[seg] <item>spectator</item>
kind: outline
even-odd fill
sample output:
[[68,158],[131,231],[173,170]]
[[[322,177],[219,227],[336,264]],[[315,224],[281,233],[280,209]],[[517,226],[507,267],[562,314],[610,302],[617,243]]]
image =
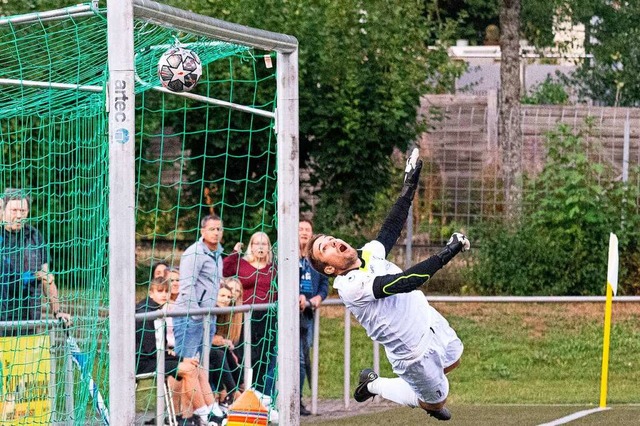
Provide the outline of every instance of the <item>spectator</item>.
[[[220,393],[220,399],[228,406],[238,397],[240,393],[238,388],[240,368],[238,364],[238,359],[234,352],[235,344],[233,340],[228,336],[230,327],[229,321],[231,320],[231,314],[220,314],[218,317],[217,332],[213,339],[210,361],[210,382],[213,388]],[[217,307],[228,307],[232,305],[233,297],[233,293],[231,289],[223,283],[218,294],[218,298]]]
[[[224,314],[219,316],[217,324],[217,334],[229,339],[236,348],[241,341],[243,326],[243,312],[235,312],[232,314]],[[236,307],[242,306],[243,300],[243,289],[242,284],[237,277],[226,277],[223,282],[223,286],[229,289],[231,293],[230,305]]]
[[177,299],[179,293],[180,287],[180,279],[179,268],[169,268],[168,276],[170,288],[170,303],[174,303]]
[[[180,393],[180,407],[185,413],[194,414],[189,417],[191,424],[200,425],[207,425],[210,420],[219,421],[223,419],[212,414],[216,404],[205,373],[199,366],[198,360],[194,358],[182,358],[169,351],[165,354],[165,370],[171,386],[175,393]],[[137,374],[155,372],[157,368],[157,353],[154,320],[136,320],[136,332]],[[151,281],[147,298],[136,305],[136,313],[144,313],[162,309],[169,299],[169,287],[168,282],[165,278],[157,277]]]
[[[180,288],[175,307],[186,310],[215,307],[223,269],[221,240],[223,235],[223,227],[222,220],[217,215],[209,215],[202,219],[200,225],[201,238],[185,250],[181,257],[180,264]],[[174,332],[176,340],[176,352],[181,356],[190,358],[202,353],[202,344],[204,328],[202,315],[190,315],[186,317],[174,317]],[[215,315],[212,315],[210,338],[215,335]]]
[[158,277],[164,277],[167,272],[170,268],[168,263],[164,261],[160,261],[152,265],[151,276],[152,279]]
[[[58,296],[58,291],[53,274],[49,271],[49,260],[48,249],[43,237],[37,229],[25,223],[29,214],[31,199],[20,190],[7,188],[4,192],[0,201],[0,206],[3,225],[0,230],[0,319],[4,321],[18,321],[37,320],[41,319],[42,309],[42,291],[47,296],[50,311],[56,319],[62,319],[69,324],[71,316],[61,311]],[[21,335],[34,333],[34,329],[21,327],[15,330],[7,331],[5,335]]]
[[[169,299],[166,305],[166,311],[168,312],[174,309],[179,291],[179,268],[169,268],[167,277],[169,286]],[[167,340],[167,350],[175,355],[175,336],[173,324],[174,317],[166,317],[166,322],[167,332],[166,336]]]
[[[244,345],[240,343],[244,341],[243,333],[244,331],[244,314],[241,312],[234,312],[233,314],[223,315],[218,318],[217,327],[217,334],[231,340],[235,348],[234,351],[238,365],[238,370],[232,372],[238,384],[241,391],[244,389],[243,380],[243,371]],[[243,285],[237,277],[226,277],[224,280],[224,286],[229,288],[232,293],[231,304],[236,307],[242,306],[243,302]]]
[[[178,268],[169,268],[167,277],[168,277],[170,292],[169,301],[166,305],[167,313],[175,308],[175,302],[179,293],[179,287],[180,277]],[[173,317],[166,317],[167,336],[167,344],[168,352],[175,356],[175,337],[173,323]],[[213,387],[213,383],[218,383],[220,379],[211,380],[211,365],[220,365],[215,371],[223,371],[221,365],[222,367],[223,354],[212,354],[213,350],[210,353],[210,371],[208,376],[203,370],[203,372],[209,383]],[[221,417],[223,414],[216,401],[212,410],[215,416]],[[228,366],[226,370],[230,370]],[[217,388],[213,390],[217,392]]]
[[[243,304],[262,304],[275,302],[277,298],[277,291],[275,287],[277,272],[273,259],[272,247],[269,237],[263,232],[256,232],[251,237],[245,255],[241,258],[240,253],[243,246],[240,242],[236,243],[234,250],[224,261],[224,275],[228,277],[236,276],[243,285]],[[251,365],[254,371],[254,389],[271,397],[273,389],[276,357],[275,346],[276,337],[274,316],[267,311],[253,312],[251,327]]]
[[[313,311],[319,307],[322,302],[328,295],[328,280],[329,279],[312,268],[307,258],[307,244],[313,235],[313,231],[312,222],[306,218],[299,221],[299,238],[300,258],[299,262],[300,272],[299,294],[300,314],[300,390],[301,398],[304,386],[305,377],[310,375],[311,370],[310,359],[310,351],[313,342],[314,322],[314,316]],[[308,417],[311,413],[303,404],[301,400],[300,407],[300,415]],[[311,306],[306,306],[308,301]]]
[[[232,293],[232,303],[236,306],[241,306],[243,303],[243,287],[241,281],[236,277],[225,277],[224,280],[224,285],[230,289]],[[242,313],[237,313],[233,314],[242,317]],[[239,327],[241,330],[241,323]],[[240,323],[243,321],[240,319]]]

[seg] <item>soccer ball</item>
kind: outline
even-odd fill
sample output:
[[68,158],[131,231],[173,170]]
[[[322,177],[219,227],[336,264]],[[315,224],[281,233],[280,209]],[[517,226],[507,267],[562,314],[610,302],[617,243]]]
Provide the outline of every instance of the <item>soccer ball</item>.
[[158,62],[158,74],[161,84],[166,88],[172,91],[177,92],[190,91],[195,87],[202,74],[202,65],[200,59],[196,53],[191,50],[180,47],[172,47],[163,54]]

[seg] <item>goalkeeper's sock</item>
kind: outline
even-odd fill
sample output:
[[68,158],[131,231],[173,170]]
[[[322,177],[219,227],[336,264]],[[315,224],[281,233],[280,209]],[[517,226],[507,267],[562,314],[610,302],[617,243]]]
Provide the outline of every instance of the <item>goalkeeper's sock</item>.
[[417,394],[413,390],[410,385],[400,378],[383,378],[381,377],[368,384],[368,390],[372,393],[379,395],[384,398],[402,405],[408,406],[413,408],[419,406]]

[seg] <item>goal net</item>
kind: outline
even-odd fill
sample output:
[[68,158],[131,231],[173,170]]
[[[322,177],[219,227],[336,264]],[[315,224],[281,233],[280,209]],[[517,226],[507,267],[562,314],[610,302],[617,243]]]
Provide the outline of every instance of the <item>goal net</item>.
[[[136,424],[153,418],[162,423],[167,400],[152,376],[147,386],[128,383],[114,390],[114,382],[127,381],[127,359],[139,360],[137,354],[129,354],[136,336],[128,332],[114,339],[113,321],[134,324],[133,304],[146,298],[155,264],[164,263],[170,269],[179,268],[183,251],[201,237],[201,220],[208,215],[218,215],[224,222],[223,257],[231,253],[237,241],[247,245],[254,232],[265,232],[273,243],[274,258],[295,252],[294,238],[281,238],[282,226],[297,225],[297,155],[288,155],[291,191],[282,189],[282,149],[277,143],[292,127],[276,132],[277,107],[284,106],[278,95],[279,80],[287,76],[277,69],[280,34],[265,43],[252,43],[252,31],[235,26],[143,0],[136,0],[133,27],[135,125],[133,134],[109,125],[124,106],[109,98],[110,71],[108,57],[116,49],[109,42],[107,9],[95,2],[64,9],[0,18],[0,150],[0,187],[2,214],[0,283],[2,307],[0,325],[0,424],[106,423],[111,412],[111,425],[135,413]],[[273,381],[278,370],[275,366],[278,304],[252,308],[243,317],[262,320],[267,327],[259,339],[241,338],[237,343],[238,369],[223,371],[230,364],[212,365],[211,385],[215,391],[223,391],[222,373],[232,373],[238,386],[264,389],[266,379]],[[177,46],[196,52],[202,63],[202,78],[191,92],[175,93],[163,88],[158,77],[158,62],[165,51]],[[133,145],[134,208],[123,198],[113,172],[129,166],[120,163],[110,144]],[[120,249],[114,240],[135,243],[135,258],[114,266]],[[296,260],[277,264],[291,278],[298,272]],[[277,302],[278,281],[274,276],[267,302]],[[119,221],[135,223],[135,235],[124,235]],[[114,287],[121,288],[126,300],[112,300]],[[297,109],[286,108],[295,115],[292,140],[297,140]],[[296,212],[282,218],[283,201]],[[121,341],[127,356],[113,358],[121,348],[113,344]],[[135,282],[116,282],[124,276],[135,277]],[[137,318],[136,327],[154,320]],[[252,333],[250,325],[242,324],[244,334]],[[68,326],[58,318],[70,315]],[[245,287],[245,300],[252,293]]]

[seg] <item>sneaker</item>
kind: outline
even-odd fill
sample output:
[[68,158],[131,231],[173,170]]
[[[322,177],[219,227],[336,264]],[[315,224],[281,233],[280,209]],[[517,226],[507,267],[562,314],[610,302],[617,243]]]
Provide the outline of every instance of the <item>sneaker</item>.
[[279,412],[275,409],[270,407],[268,417],[268,421],[270,425],[275,425],[279,424]]
[[220,405],[216,402],[215,401],[212,407],[211,406],[210,416],[216,417],[217,418],[221,418],[225,417],[226,414],[221,405]]
[[300,416],[309,416],[312,414],[310,410],[308,410],[301,402],[300,405]]
[[354,397],[357,402],[363,402],[377,395],[372,393],[368,390],[367,385],[375,380],[379,377],[372,369],[365,369],[360,372],[359,378],[359,382],[354,392]]
[[202,418],[199,416],[195,415],[187,420],[192,423],[185,423],[185,426],[222,426],[224,419],[222,418],[217,418],[211,415],[209,415],[207,419]]
[[450,420],[452,416],[450,411],[445,407],[442,408],[438,410],[426,410],[427,414],[432,417],[436,418],[438,420],[445,421]]
[[201,424],[199,417],[195,416],[189,417],[191,418],[183,418],[182,416],[178,415],[176,417],[176,421],[178,426],[200,426]]
[[208,417],[208,421],[206,424],[209,426],[219,426],[223,424],[225,417],[226,419],[226,414],[223,416],[216,416],[215,414],[211,413],[210,413]]

